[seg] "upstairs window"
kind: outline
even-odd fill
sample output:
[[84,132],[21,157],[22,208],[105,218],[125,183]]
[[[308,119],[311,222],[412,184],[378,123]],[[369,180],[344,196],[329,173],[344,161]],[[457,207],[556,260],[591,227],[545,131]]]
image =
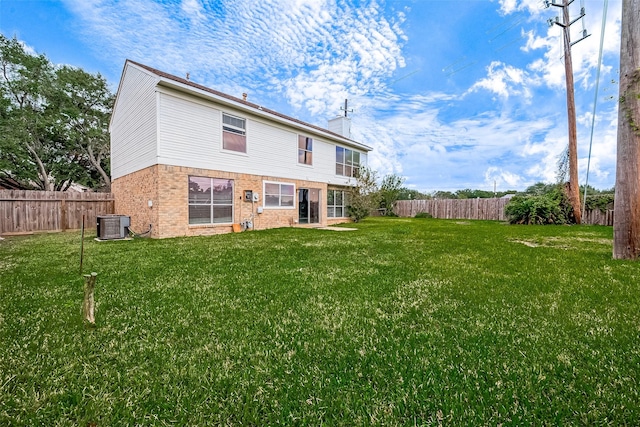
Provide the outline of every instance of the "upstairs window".
[[302,135],[298,135],[298,164],[312,165],[313,139]]
[[246,153],[246,121],[245,119],[229,115],[223,113],[223,149],[238,152]]
[[349,149],[337,146],[336,149],[336,174],[338,175],[350,177],[356,177],[359,171],[360,167],[360,153]]

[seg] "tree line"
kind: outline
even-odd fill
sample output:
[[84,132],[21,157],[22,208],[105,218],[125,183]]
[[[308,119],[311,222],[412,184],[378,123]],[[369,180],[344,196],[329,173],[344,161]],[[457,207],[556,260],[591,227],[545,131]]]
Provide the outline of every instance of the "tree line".
[[0,33],[0,184],[10,188],[52,191],[65,191],[73,182],[97,190],[110,192],[109,157],[110,145],[108,128],[115,96],[109,89],[105,78],[99,74],[92,74],[71,66],[55,66],[45,55],[32,53],[16,38],[9,39]]

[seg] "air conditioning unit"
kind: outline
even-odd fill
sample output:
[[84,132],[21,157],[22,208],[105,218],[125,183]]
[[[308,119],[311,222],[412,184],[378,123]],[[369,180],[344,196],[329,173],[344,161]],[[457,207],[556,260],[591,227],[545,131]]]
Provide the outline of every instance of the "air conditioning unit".
[[106,215],[104,216],[97,216],[97,235],[98,239],[103,240],[123,239],[129,235],[130,217],[122,215]]

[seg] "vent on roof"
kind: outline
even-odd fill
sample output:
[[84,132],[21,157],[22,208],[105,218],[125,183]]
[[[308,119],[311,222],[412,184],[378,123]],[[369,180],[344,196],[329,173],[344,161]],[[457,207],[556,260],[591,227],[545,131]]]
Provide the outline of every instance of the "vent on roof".
[[106,215],[106,216],[97,216],[97,237],[102,240],[122,239],[128,236],[130,224],[130,217],[122,215]]

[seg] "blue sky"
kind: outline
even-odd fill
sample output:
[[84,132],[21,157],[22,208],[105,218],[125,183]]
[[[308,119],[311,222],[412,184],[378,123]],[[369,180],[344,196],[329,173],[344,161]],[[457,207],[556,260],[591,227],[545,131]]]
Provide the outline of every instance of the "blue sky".
[[[53,63],[73,65],[105,76],[115,91],[126,58],[181,76],[190,73],[190,80],[239,97],[245,91],[253,102],[323,127],[339,113],[345,98],[350,99],[353,138],[374,148],[368,164],[382,175],[393,172],[405,178],[406,186],[423,191],[470,189],[522,189],[537,182],[555,182],[558,158],[567,147],[567,117],[561,27],[548,27],[546,20],[562,13],[559,7],[544,8],[543,0],[175,0],[1,0],[0,5],[0,31],[7,37],[15,36],[35,52],[46,54]],[[621,0],[608,1],[603,58],[588,184],[603,190],[615,185],[615,164]],[[585,6],[584,26],[591,36],[572,47],[575,79],[580,183],[585,183],[604,0],[576,0],[571,6],[572,19]],[[577,40],[583,28],[580,21],[572,25],[572,40]]]

